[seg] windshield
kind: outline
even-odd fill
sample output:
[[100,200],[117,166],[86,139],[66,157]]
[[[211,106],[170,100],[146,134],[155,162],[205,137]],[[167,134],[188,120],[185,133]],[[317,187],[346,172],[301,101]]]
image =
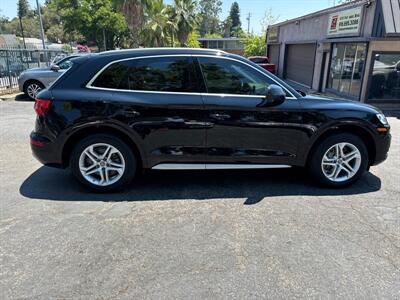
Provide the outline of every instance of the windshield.
[[68,57],[67,57],[59,61],[57,64],[59,66],[61,70],[65,70],[70,68],[72,65],[72,61],[70,60],[74,58],[77,56],[70,56]]

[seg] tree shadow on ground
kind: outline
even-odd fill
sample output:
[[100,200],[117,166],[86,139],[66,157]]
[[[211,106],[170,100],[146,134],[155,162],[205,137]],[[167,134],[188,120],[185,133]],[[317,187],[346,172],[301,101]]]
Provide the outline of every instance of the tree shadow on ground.
[[121,192],[106,194],[91,193],[78,183],[67,170],[56,169],[45,167],[41,167],[29,176],[21,185],[20,192],[23,196],[33,199],[60,201],[152,201],[175,200],[196,200],[242,198],[246,200],[243,204],[256,204],[265,198],[277,196],[344,196],[374,192],[381,188],[381,180],[371,173],[367,173],[357,182],[351,186],[343,189],[329,189],[316,186],[308,177],[303,169],[268,170],[212,171],[152,171],[139,175],[131,186]]

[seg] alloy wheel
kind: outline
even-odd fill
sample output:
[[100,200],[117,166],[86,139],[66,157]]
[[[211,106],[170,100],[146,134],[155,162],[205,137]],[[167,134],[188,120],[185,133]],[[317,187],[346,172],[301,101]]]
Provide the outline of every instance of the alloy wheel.
[[30,98],[35,99],[37,95],[42,89],[42,88],[39,84],[35,83],[30,83],[27,87],[27,93]]
[[108,186],[113,184],[120,180],[124,173],[125,169],[125,161],[123,156],[119,150],[113,146],[105,143],[97,143],[87,147],[81,154],[79,158],[79,169],[83,177],[89,182],[98,186]]
[[352,144],[345,142],[341,142],[343,143],[338,143],[330,147],[325,153],[322,159],[321,166],[324,175],[330,180],[334,182],[342,182],[350,179],[357,173],[360,168],[362,160],[361,154],[358,148]]

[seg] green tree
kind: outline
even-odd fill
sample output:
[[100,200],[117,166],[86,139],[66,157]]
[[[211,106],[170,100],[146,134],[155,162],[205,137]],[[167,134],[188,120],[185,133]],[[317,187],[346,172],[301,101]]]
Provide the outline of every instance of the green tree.
[[266,33],[267,30],[269,25],[275,24],[279,19],[279,14],[278,16],[274,15],[272,10],[270,7],[269,9],[265,11],[264,16],[261,20],[260,22],[262,31],[264,33]]
[[7,33],[10,21],[9,20],[9,19],[3,16],[0,16],[0,34]]
[[146,21],[144,27],[142,31],[142,41],[146,47],[163,47],[168,42],[168,38],[170,34],[174,34],[175,24],[171,20],[168,10],[168,8],[164,5],[163,0],[153,0],[148,4],[145,15]]
[[184,47],[190,33],[194,29],[197,24],[195,12],[196,6],[195,2],[191,0],[174,0],[174,17],[177,28],[177,37],[179,41],[181,47]]
[[62,50],[68,53],[72,53],[73,51],[72,46],[68,44],[64,44],[62,47]]
[[230,16],[229,16],[222,22],[223,36],[223,37],[227,38],[231,37],[231,34],[232,20]]
[[192,31],[189,35],[187,40],[185,44],[186,47],[191,48],[200,48],[200,42],[198,41],[199,37],[200,37],[198,32],[196,31]]
[[220,22],[219,15],[222,11],[221,9],[222,1],[216,0],[199,0],[199,27],[198,29],[201,37],[205,37],[208,34],[215,34],[219,33],[220,29]]
[[18,0],[17,7],[17,13],[19,20],[20,28],[23,40],[24,48],[26,48],[24,31],[22,19],[28,14],[29,9],[29,5],[27,1],[28,0]]
[[62,25],[60,24],[56,24],[58,25],[53,25],[46,30],[45,33],[48,41],[55,43],[58,43],[62,42],[62,43],[66,42],[64,35],[64,29]]
[[[33,17],[33,13],[31,16],[28,16],[23,19],[24,29],[24,36],[27,37],[31,37],[38,38],[40,37],[39,28],[39,24],[38,19]],[[22,34],[19,19],[20,18],[16,17],[9,22],[5,24],[5,31],[3,32],[10,34],[14,34],[17,36],[22,36]]]
[[176,36],[177,32],[177,26],[175,16],[175,10],[173,5],[167,5],[165,9],[165,12],[168,16],[168,18],[170,26],[168,27],[169,33],[167,37],[168,41],[168,45],[169,45],[172,47],[178,46],[175,41]]
[[265,56],[266,54],[266,44],[265,37],[264,35],[258,36],[253,36],[249,35],[243,40],[244,46],[244,54],[246,57],[253,56]]
[[230,34],[231,36],[235,36],[238,37],[240,33],[240,31],[242,31],[241,27],[240,12],[239,4],[236,2],[234,2],[231,6],[229,17],[231,21]]
[[120,47],[121,42],[126,34],[127,26],[124,16],[118,12],[115,11],[111,0],[53,0],[52,3],[55,2],[63,24],[65,33],[73,35],[77,33],[81,34],[87,41],[95,42],[98,47],[103,50],[112,49],[116,47]]
[[147,0],[114,0],[115,5],[121,10],[124,15],[129,28],[131,30],[133,39],[132,45],[134,48],[138,48],[140,44],[140,32],[144,24],[145,12],[148,2]]

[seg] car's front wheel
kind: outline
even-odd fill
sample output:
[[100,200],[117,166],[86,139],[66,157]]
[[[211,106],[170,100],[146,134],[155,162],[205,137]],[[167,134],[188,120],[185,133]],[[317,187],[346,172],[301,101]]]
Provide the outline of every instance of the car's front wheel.
[[329,137],[316,146],[310,157],[308,166],[311,174],[318,182],[324,185],[334,187],[344,187],[354,182],[360,178],[366,170],[368,166],[368,151],[366,145],[358,136],[347,133],[343,133],[341,134],[336,134]]
[[121,188],[130,182],[134,177],[136,170],[136,160],[134,154],[127,144],[118,138],[110,135],[102,134],[97,134],[88,137],[79,142],[73,150],[70,159],[70,163],[71,171],[78,180],[93,191],[102,192],[110,192]]

